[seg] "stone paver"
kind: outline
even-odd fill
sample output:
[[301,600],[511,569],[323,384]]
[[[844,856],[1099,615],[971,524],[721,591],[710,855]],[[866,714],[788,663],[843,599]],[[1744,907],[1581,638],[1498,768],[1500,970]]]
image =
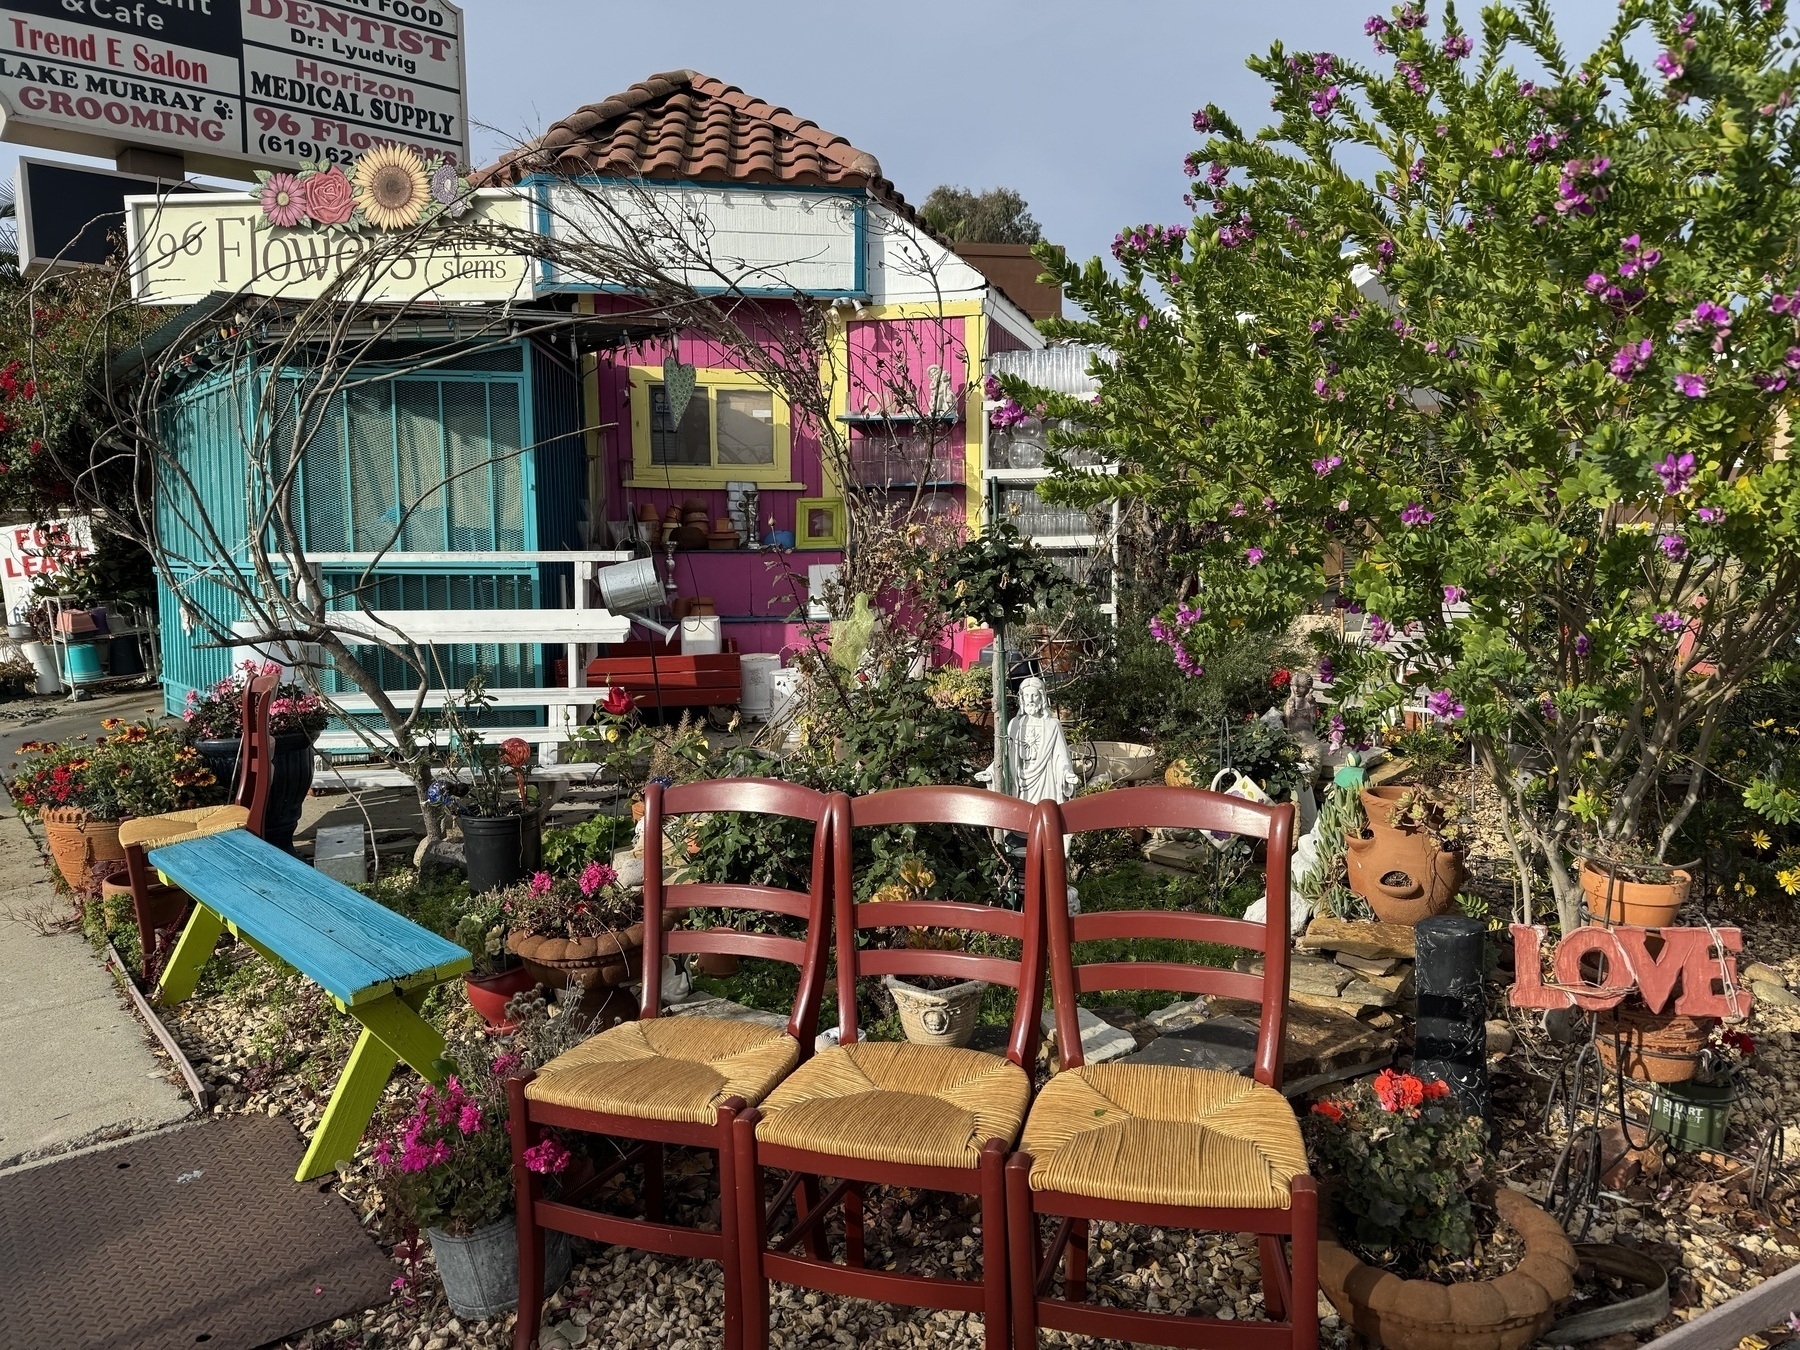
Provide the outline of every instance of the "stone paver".
[[152,1051],[144,1029],[82,937],[75,933],[41,934],[27,915],[63,913],[69,902],[56,896],[35,840],[9,804],[0,805],[0,1166],[102,1137],[160,1127],[188,1116],[192,1103],[170,1081],[165,1067]]

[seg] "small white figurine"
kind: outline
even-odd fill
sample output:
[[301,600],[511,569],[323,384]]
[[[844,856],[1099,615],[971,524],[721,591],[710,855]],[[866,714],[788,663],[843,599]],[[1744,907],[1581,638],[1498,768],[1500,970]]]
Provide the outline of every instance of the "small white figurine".
[[[1050,709],[1043,681],[1035,676],[1024,679],[1019,690],[1020,710],[1008,723],[1006,735],[1007,777],[1011,795],[1033,803],[1047,799],[1061,803],[1067,800],[1081,782],[1074,769],[1061,722]],[[996,767],[992,764],[976,775],[978,781],[993,783]]]

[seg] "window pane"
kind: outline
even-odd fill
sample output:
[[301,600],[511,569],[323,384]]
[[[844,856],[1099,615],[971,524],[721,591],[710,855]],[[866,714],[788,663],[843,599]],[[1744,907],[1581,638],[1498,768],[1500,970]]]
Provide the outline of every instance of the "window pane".
[[409,510],[402,540],[406,551],[445,551],[449,548],[445,525],[444,462],[443,430],[440,417],[439,385],[436,381],[406,380],[396,382],[395,391],[401,502]]
[[522,550],[525,546],[523,503],[522,435],[518,387],[510,383],[495,383],[487,386],[490,403],[492,453],[494,457],[495,511],[497,547],[502,550]]
[[484,551],[494,548],[493,494],[490,482],[490,446],[486,390],[480,383],[447,381],[442,384],[443,412],[451,480],[446,490],[450,547],[452,551]]
[[662,384],[652,384],[650,388],[651,414],[651,463],[657,465],[711,467],[709,390],[696,388],[685,410],[680,427],[674,429],[669,416],[669,406],[665,388]]
[[723,464],[754,465],[772,465],[774,461],[773,401],[771,392],[754,390],[719,390],[717,396],[718,463]]
[[390,385],[380,384],[349,389],[346,402],[349,421],[349,438],[353,551],[379,552],[396,546],[401,519],[393,466],[394,443]]

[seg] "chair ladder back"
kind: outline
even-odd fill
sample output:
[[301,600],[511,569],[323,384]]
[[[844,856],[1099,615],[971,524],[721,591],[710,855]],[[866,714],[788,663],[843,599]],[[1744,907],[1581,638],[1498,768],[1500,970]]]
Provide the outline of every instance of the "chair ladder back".
[[281,679],[278,673],[272,671],[255,674],[247,682],[241,697],[241,733],[234,804],[246,808],[249,813],[245,828],[259,838],[263,837],[273,773],[274,744],[270,725],[272,701]]
[[[799,968],[799,984],[786,1028],[806,1058],[812,1049],[825,977],[832,913],[828,889],[848,802],[841,794],[827,795],[795,784],[756,779],[724,779],[666,788],[653,782],[647,790],[644,824],[644,922],[641,1018],[652,1019],[661,1011],[661,960],[665,954],[716,952],[787,961]],[[733,883],[665,883],[663,861],[665,823],[673,815],[730,812],[786,817],[814,824],[810,887],[805,894],[778,887]],[[759,912],[803,919],[807,925],[804,939],[745,932],[726,927],[695,931],[665,931],[665,918],[692,908],[718,908]]]
[[[1263,805],[1197,788],[1153,786],[1113,789],[1062,804],[1046,803],[1045,890],[1052,897],[1066,894],[1067,865],[1062,842],[1069,835],[1119,828],[1180,828],[1221,832],[1267,841],[1265,922],[1260,924],[1216,915],[1147,910],[1118,910],[1070,917],[1065,904],[1046,905],[1046,941],[1059,1053],[1064,1069],[1082,1065],[1077,1005],[1080,993],[1109,989],[1172,989],[1189,994],[1214,993],[1259,1000],[1258,1047],[1252,1075],[1267,1086],[1280,1088],[1289,976],[1289,892],[1294,810],[1293,804]],[[1156,961],[1116,961],[1075,964],[1073,945],[1083,941],[1149,937],[1227,944],[1262,954],[1262,975]]]
[[[860,1039],[855,990],[858,978],[884,974],[934,976],[1008,984],[1018,991],[1006,1057],[1027,1066],[1035,1055],[1042,1004],[1045,965],[1042,848],[1047,826],[1037,806],[984,789],[946,785],[894,789],[849,799],[842,847],[834,861],[833,901],[836,929],[840,1042]],[[959,825],[1022,834],[1026,840],[1023,898],[1020,912],[968,901],[858,902],[855,897],[850,830],[890,825]],[[892,927],[959,929],[1015,939],[1022,945],[1019,959],[965,952],[857,947],[857,932]]]

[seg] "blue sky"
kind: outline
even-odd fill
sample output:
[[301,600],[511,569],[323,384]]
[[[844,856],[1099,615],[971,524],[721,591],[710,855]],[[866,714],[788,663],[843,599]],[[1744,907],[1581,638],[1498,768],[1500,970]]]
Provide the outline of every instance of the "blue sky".
[[[1278,40],[1292,48],[1372,55],[1361,25],[1369,13],[1387,8],[1370,0],[1074,0],[679,0],[648,4],[603,0],[467,0],[469,99],[480,162],[584,103],[597,101],[649,74],[687,66],[722,79],[818,123],[878,157],[887,176],[915,203],[942,181],[978,189],[1005,183],[1023,192],[1047,236],[1081,257],[1104,251],[1121,225],[1182,219],[1182,159],[1195,142],[1191,111],[1211,99],[1248,126],[1261,125],[1268,111],[1262,85],[1243,67],[1244,58]],[[1552,0],[1571,58],[1591,50],[1615,12],[1611,0]],[[0,173],[10,177],[17,150],[0,146]],[[1479,3],[1462,5],[1465,22],[1476,23]]]

